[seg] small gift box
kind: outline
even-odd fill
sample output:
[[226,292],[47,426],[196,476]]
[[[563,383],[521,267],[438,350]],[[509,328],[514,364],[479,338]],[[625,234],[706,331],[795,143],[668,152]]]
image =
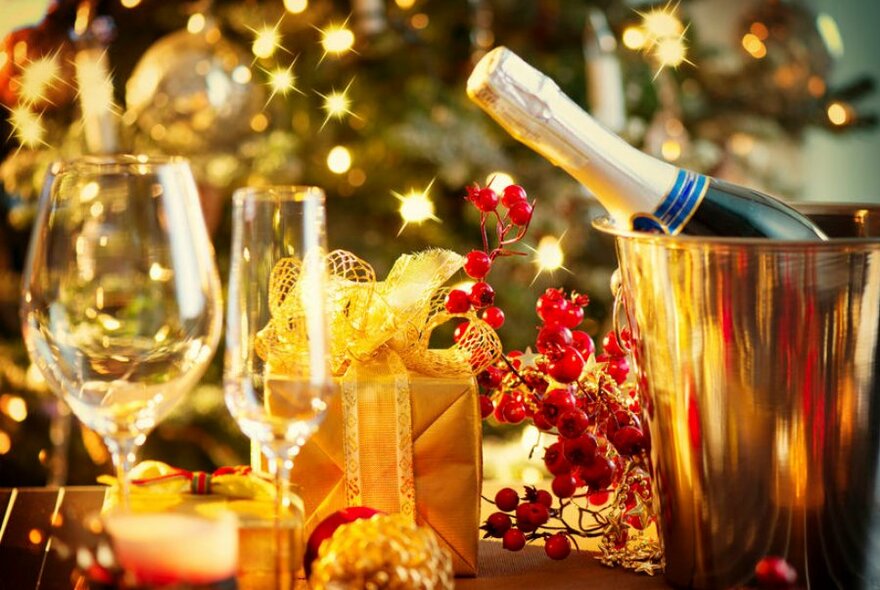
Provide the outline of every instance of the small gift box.
[[[129,472],[130,487],[129,508],[133,515],[166,514],[190,515],[220,520],[235,515],[238,529],[238,584],[241,589],[263,587],[275,574],[275,495],[274,485],[254,472],[247,466],[223,467],[213,473],[195,472],[179,469],[158,461],[142,461]],[[293,576],[302,566],[303,544],[303,509],[301,499],[292,494],[290,510],[281,521],[285,546],[290,548],[290,571]],[[116,478],[103,476],[98,480],[111,486],[105,497],[102,513],[109,514],[117,507]]]
[[[462,265],[462,257],[450,251],[434,250],[400,257],[385,281],[377,283],[371,267],[348,252],[331,252],[332,347],[339,393],[331,400],[323,423],[295,459],[292,480],[299,488],[305,507],[307,535],[324,517],[344,507],[362,505],[405,516],[433,530],[452,557],[457,575],[476,575],[482,469],[481,454],[481,424],[475,374],[494,361],[500,351],[500,342],[492,329],[473,314],[466,315],[471,325],[453,347],[440,350],[427,348],[432,329],[452,318],[443,305],[448,290],[440,288]],[[260,345],[270,365],[282,367],[292,339],[283,337],[291,318],[279,311],[260,335]],[[289,289],[295,277],[284,276],[284,264],[272,281]],[[274,309],[284,310],[284,294],[276,294]],[[272,391],[268,391],[267,404],[273,406]],[[262,461],[254,448],[254,462]]]

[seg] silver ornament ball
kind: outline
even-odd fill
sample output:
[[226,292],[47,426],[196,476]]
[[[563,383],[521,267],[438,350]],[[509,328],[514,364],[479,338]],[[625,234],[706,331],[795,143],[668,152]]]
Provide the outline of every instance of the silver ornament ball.
[[158,40],[141,57],[126,85],[127,119],[134,123],[161,148],[168,151],[191,154],[208,149],[215,151],[235,148],[242,138],[250,132],[250,119],[262,109],[263,91],[252,79],[249,54],[240,47],[224,38],[217,29],[206,28],[206,33],[195,34],[182,29]]

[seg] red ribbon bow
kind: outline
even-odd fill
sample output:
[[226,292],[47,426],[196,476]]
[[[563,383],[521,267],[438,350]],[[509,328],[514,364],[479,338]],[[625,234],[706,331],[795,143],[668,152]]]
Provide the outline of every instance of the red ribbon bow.
[[200,471],[190,471],[182,469],[176,469],[174,472],[159,476],[146,478],[132,479],[131,483],[135,485],[148,485],[153,483],[181,478],[190,481],[190,493],[198,495],[206,495],[212,493],[212,478],[217,476],[226,475],[248,475],[253,471],[250,466],[238,465],[240,466],[228,466],[220,467],[212,473]]

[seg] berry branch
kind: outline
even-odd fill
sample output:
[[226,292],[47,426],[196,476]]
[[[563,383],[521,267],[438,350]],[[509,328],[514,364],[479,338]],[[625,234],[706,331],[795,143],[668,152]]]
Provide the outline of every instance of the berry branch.
[[[546,554],[553,559],[565,559],[580,539],[600,537],[604,563],[638,567],[639,559],[626,554],[629,540],[646,545],[641,532],[656,520],[651,507],[651,487],[647,472],[642,468],[649,443],[639,417],[640,408],[635,388],[626,384],[630,368],[624,351],[611,332],[603,341],[603,352],[597,355],[592,336],[577,328],[583,321],[588,295],[549,288],[538,300],[535,308],[542,322],[535,341],[536,356],[510,351],[476,377],[482,390],[480,401],[482,417],[513,425],[528,419],[542,431],[557,437],[544,451],[543,462],[553,478],[549,490],[526,486],[521,494],[510,488],[501,489],[494,499],[483,498],[498,508],[481,526],[486,536],[500,538],[504,548],[518,552],[528,543],[543,541]],[[499,195],[494,189],[475,184],[467,188],[466,198],[480,213],[481,248],[467,253],[463,270],[476,281],[468,290],[450,290],[444,305],[448,313],[475,319],[474,312],[495,330],[504,323],[504,312],[494,305],[495,292],[485,280],[497,258],[525,254],[509,248],[523,239],[531,222],[534,204],[520,185],[509,185]],[[663,553],[658,547],[649,557],[648,570],[656,570]],[[458,343],[468,331],[469,320],[458,325],[452,338]],[[490,222],[494,227],[494,236],[489,235]]]
[[[534,344],[538,355],[528,356],[513,350],[477,377],[482,388],[481,409],[484,419],[492,418],[501,423],[518,423],[528,419],[542,432],[556,437],[556,441],[544,448],[544,465],[553,477],[549,490],[526,486],[522,495],[511,488],[502,489],[491,502],[499,509],[482,525],[487,535],[502,539],[503,547],[515,551],[532,542],[543,539],[546,554],[553,559],[564,559],[582,538],[602,538],[601,546],[614,548],[617,561],[635,567],[633,560],[624,556],[628,541],[644,540],[641,533],[657,519],[652,511],[650,479],[644,468],[649,441],[639,416],[641,410],[635,389],[628,382],[630,372],[626,354],[611,332],[603,340],[603,352],[599,354],[590,335],[578,329],[590,299],[584,294],[549,288],[538,300],[535,308],[542,322]],[[651,568],[659,568],[660,547],[651,556]],[[530,457],[539,446],[540,442],[531,449]],[[632,339],[626,332],[621,337]]]
[[[464,266],[466,274],[477,281],[473,284],[468,292],[458,289],[451,290],[444,305],[450,314],[461,315],[469,312],[483,310],[479,317],[494,329],[498,329],[503,325],[505,317],[503,311],[494,305],[495,292],[485,280],[491,269],[495,260],[499,257],[517,255],[525,255],[525,253],[507,248],[523,239],[526,233],[532,217],[534,203],[529,203],[524,189],[518,185],[510,185],[504,189],[501,196],[492,188],[475,185],[467,187],[466,199],[480,211],[480,231],[482,243],[482,250],[473,250],[467,254]],[[492,214],[495,219],[495,235],[497,247],[491,248],[487,227]],[[462,322],[456,329],[453,341],[458,342],[463,338],[468,326],[468,322]],[[513,238],[505,238],[515,227],[517,231]],[[507,213],[502,217],[498,210],[503,207]]]

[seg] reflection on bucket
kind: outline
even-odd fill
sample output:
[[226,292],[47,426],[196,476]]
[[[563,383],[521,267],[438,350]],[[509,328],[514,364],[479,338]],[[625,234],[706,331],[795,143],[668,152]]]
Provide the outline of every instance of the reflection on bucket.
[[834,239],[820,243],[657,236],[617,230],[606,220],[597,220],[594,227],[615,237],[622,278],[621,296],[635,338],[634,353],[652,440],[652,461],[665,547],[667,581],[681,588],[718,589],[749,583],[758,560],[767,555],[783,555],[798,571],[800,583],[809,588],[859,590],[880,589],[880,206],[804,206]]

